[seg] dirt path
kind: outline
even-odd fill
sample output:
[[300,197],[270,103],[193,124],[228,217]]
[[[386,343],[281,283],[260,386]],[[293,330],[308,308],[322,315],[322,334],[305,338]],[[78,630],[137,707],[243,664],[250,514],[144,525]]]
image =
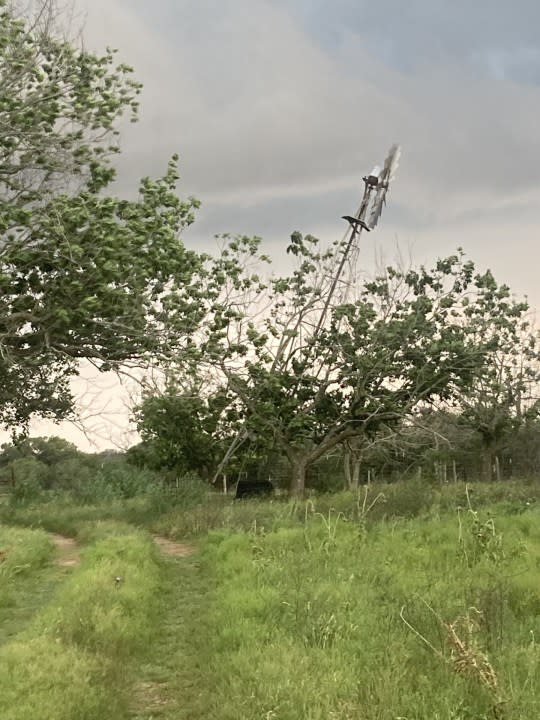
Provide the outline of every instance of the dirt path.
[[154,535],[153,538],[156,544],[165,555],[173,557],[190,557],[194,552],[193,547],[187,544],[175,542],[161,536]]
[[[64,536],[59,534],[51,533],[50,537],[56,548],[57,552],[56,563],[63,567],[74,567],[80,565],[80,556],[79,547],[76,541],[72,538]],[[188,557],[192,555],[194,551],[193,547],[184,543],[179,543],[158,535],[154,535],[153,539],[156,544],[164,554],[170,557]]]
[[73,567],[80,564],[80,554],[78,544],[74,539],[57,534],[51,534],[51,539],[55,546],[57,551],[57,564],[63,567]]

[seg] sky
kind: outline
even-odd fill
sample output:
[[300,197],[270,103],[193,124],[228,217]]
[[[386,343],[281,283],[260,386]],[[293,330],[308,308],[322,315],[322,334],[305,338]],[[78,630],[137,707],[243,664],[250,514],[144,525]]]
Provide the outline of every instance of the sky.
[[[279,267],[291,232],[298,229],[329,242],[343,235],[342,215],[357,210],[363,175],[382,162],[391,143],[402,145],[402,159],[380,226],[364,242],[361,258],[367,270],[381,254],[391,261],[399,249],[420,264],[463,247],[470,258],[539,307],[540,149],[540,3],[533,0],[258,0],[79,0],[74,22],[81,24],[87,48],[115,47],[144,84],[140,123],[124,128],[116,193],[132,194],[141,176],[163,174],[170,155],[179,152],[181,175],[180,194],[196,196],[203,203],[196,222],[183,238],[188,246],[209,251],[215,246],[214,234],[226,232],[261,236]],[[90,434],[100,447],[124,441],[127,420],[126,395],[112,390],[110,377],[97,381],[88,375],[84,397],[99,397],[101,384],[112,421],[103,410]],[[96,409],[96,399],[85,404]],[[35,430],[48,432],[43,423]]]

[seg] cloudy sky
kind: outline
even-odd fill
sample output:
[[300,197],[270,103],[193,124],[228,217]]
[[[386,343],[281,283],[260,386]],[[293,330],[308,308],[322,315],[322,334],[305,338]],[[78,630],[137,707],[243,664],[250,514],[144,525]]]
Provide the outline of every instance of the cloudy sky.
[[363,261],[368,268],[377,252],[392,258],[397,244],[417,262],[425,262],[463,246],[470,257],[539,306],[540,129],[540,2],[531,0],[219,0],[78,0],[79,16],[84,21],[86,44],[91,48],[116,47],[144,84],[140,123],[125,131],[117,192],[131,193],[141,175],[162,173],[171,154],[181,155],[182,193],[196,196],[203,202],[199,218],[185,238],[188,245],[211,249],[215,232],[261,234],[276,257],[281,258],[291,231],[298,229],[332,241],[343,234],[341,215],[357,210],[362,175],[382,161],[389,146],[397,141],[404,147],[401,165],[380,227],[365,240]]
[[531,0],[503,1],[373,0],[220,0],[91,0],[86,9],[87,42],[96,47],[108,43],[119,48],[145,84],[140,125],[125,133],[120,185],[130,186],[142,173],[159,174],[173,151],[181,153],[182,191],[200,197],[204,209],[186,241],[208,243],[216,231],[258,233],[279,249],[296,228],[331,238],[342,233],[340,216],[357,208],[362,175],[383,158],[391,142],[403,145],[402,164],[381,231],[370,242],[391,246],[396,237],[420,260],[462,246],[481,264],[489,264],[517,290],[540,300],[535,281],[535,227],[540,196],[540,4]]

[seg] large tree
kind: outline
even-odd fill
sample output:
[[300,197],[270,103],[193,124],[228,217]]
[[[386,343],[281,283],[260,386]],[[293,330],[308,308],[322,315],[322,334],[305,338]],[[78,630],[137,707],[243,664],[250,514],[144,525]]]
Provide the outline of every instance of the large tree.
[[116,176],[111,160],[118,151],[118,125],[126,115],[135,121],[140,86],[132,77],[131,67],[116,62],[113,50],[99,56],[75,45],[60,32],[53,0],[42,0],[35,15],[17,15],[11,3],[0,0],[0,425],[23,427],[34,413],[59,419],[73,412],[69,379],[78,372],[80,359],[87,358],[103,371],[162,352],[173,342],[167,331],[167,314],[174,318],[176,330],[185,322],[188,328],[197,323],[197,301],[192,301],[189,283],[200,261],[194,253],[186,251],[179,239],[179,232],[192,221],[197,201],[178,199],[176,157],[172,159],[163,178],[141,180],[137,199],[123,200],[105,192]]
[[539,409],[540,354],[537,331],[531,322],[529,306],[526,302],[514,299],[507,285],[498,285],[491,274],[487,273],[484,278],[484,290],[479,303],[465,309],[471,327],[479,338],[492,339],[493,350],[477,369],[473,382],[466,392],[460,393],[458,422],[462,426],[474,431],[480,439],[480,451],[482,462],[482,475],[485,480],[502,479],[501,454],[509,444],[512,435],[528,422],[537,418]]
[[357,288],[353,300],[329,303],[327,289],[342,249],[339,244],[323,252],[315,238],[294,234],[288,250],[299,261],[291,276],[274,278],[264,285],[251,270],[259,249],[257,240],[233,239],[214,263],[212,293],[221,279],[221,293],[210,307],[204,327],[194,338],[190,353],[179,358],[182,374],[191,362],[194,372],[203,373],[233,397],[244,425],[236,447],[245,441],[261,438],[288,458],[291,468],[291,490],[303,493],[307,468],[334,448],[358,437],[373,438],[384,429],[392,429],[406,417],[435,402],[450,401],[471,384],[487,355],[497,347],[497,336],[482,338],[477,331],[477,320],[482,313],[484,322],[505,311],[502,302],[484,303],[486,293],[491,293],[490,276],[476,273],[473,265],[460,254],[438,261],[433,269],[388,269]]

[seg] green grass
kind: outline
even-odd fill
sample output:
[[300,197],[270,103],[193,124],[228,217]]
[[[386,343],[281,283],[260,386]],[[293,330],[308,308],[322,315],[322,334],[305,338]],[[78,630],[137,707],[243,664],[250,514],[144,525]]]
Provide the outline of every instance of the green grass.
[[167,559],[165,567],[166,580],[162,588],[160,615],[162,619],[151,648],[139,670],[133,693],[132,711],[134,720],[206,720],[213,717],[210,711],[212,692],[207,690],[212,685],[212,679],[208,674],[212,644],[209,635],[209,618],[208,607],[211,585],[208,577],[204,575],[197,557]]
[[3,583],[9,582],[18,576],[24,576],[47,564],[52,557],[55,547],[45,532],[38,530],[20,530],[0,525],[0,577]]
[[129,717],[129,690],[134,661],[148,649],[158,622],[158,599],[162,580],[161,564],[152,541],[146,534],[133,530],[128,534],[119,534],[108,537],[88,547],[83,553],[82,563],[59,589],[54,598],[18,636],[0,648],[0,704],[3,720],[27,720],[36,716],[42,720],[95,720],[108,717],[118,719]]
[[[144,528],[177,539],[204,537],[209,531],[224,528],[241,531],[250,530],[253,526],[262,527],[269,531],[303,524],[306,516],[315,512],[326,513],[331,510],[342,513],[349,520],[365,519],[369,523],[375,523],[388,518],[411,517],[455,511],[459,507],[467,507],[466,485],[462,483],[434,486],[412,480],[387,485],[377,484],[361,488],[357,493],[349,492],[316,496],[305,501],[290,501],[286,499],[238,501],[213,493],[201,498],[200,488],[193,489],[188,483],[185,495],[169,496],[160,492],[150,493],[126,500],[117,499],[83,504],[75,503],[70,493],[48,495],[44,500],[26,505],[0,504],[0,520],[10,524],[43,529],[77,538],[85,542],[94,531],[96,524],[110,523],[109,528],[123,524]],[[471,485],[475,508],[479,508],[502,502],[507,514],[517,514],[540,503],[540,483],[516,481],[485,484],[478,483]]]
[[0,519],[13,525],[20,525],[26,527],[40,528],[50,532],[55,532],[71,537],[77,537],[86,528],[92,528],[94,524],[100,522],[144,524],[153,516],[151,503],[145,496],[127,500],[121,500],[117,499],[89,504],[76,504],[68,493],[63,495],[53,495],[41,501],[26,505],[14,506],[4,505],[0,506]]
[[[269,533],[219,533],[209,536],[204,553],[206,571],[217,579],[208,621],[211,646],[206,691],[210,696],[211,716],[220,720],[268,718],[317,720],[359,718],[366,720],[432,720],[527,719],[540,716],[540,512],[530,511],[519,516],[498,518],[492,535],[487,516],[475,521],[471,513],[462,517],[461,542],[457,516],[384,522],[369,529],[363,523],[345,522],[335,514],[310,518],[305,528],[285,528]],[[476,662],[480,669],[492,667],[498,684],[489,685],[480,671],[460,666],[450,644],[447,624],[455,623],[456,632],[465,645],[464,661]]]
[[[475,485],[469,493],[472,513],[464,484],[438,488],[411,482],[293,502],[283,500],[236,502],[216,496],[188,507],[163,508],[147,497],[74,507],[66,498],[54,498],[50,502],[10,509],[14,522],[72,535],[85,545],[81,566],[72,573],[45,608],[19,625],[24,630],[0,649],[0,705],[3,719],[82,720],[119,719],[160,720],[294,720],[529,720],[540,715],[540,487],[526,483]],[[175,538],[198,538],[199,554],[189,558],[159,559],[148,534],[132,524]],[[44,570],[38,560],[27,581]]]
[[23,629],[37,612],[50,600],[55,590],[66,574],[52,562],[54,558],[54,546],[45,532],[17,529],[0,526],[0,646]]
[[[467,485],[460,483],[434,487],[413,480],[389,485],[376,484],[360,488],[358,492],[346,492],[315,496],[305,501],[290,501],[286,499],[237,501],[217,495],[209,497],[206,502],[188,508],[174,507],[150,519],[151,527],[162,534],[179,539],[205,536],[211,530],[228,529],[239,531],[248,531],[255,527],[270,531],[302,525],[307,517],[317,512],[324,514],[335,510],[351,521],[361,520],[371,524],[394,518],[411,518],[427,514],[435,515],[454,511],[460,507],[467,507]],[[471,491],[475,507],[480,508],[503,502],[505,514],[518,514],[540,503],[540,483],[516,482],[502,483],[474,484]]]
[[36,614],[51,601],[57,589],[66,577],[66,570],[52,565],[39,570],[28,576],[20,577],[8,587],[4,584],[0,587],[0,646],[17,636],[31,621]]

